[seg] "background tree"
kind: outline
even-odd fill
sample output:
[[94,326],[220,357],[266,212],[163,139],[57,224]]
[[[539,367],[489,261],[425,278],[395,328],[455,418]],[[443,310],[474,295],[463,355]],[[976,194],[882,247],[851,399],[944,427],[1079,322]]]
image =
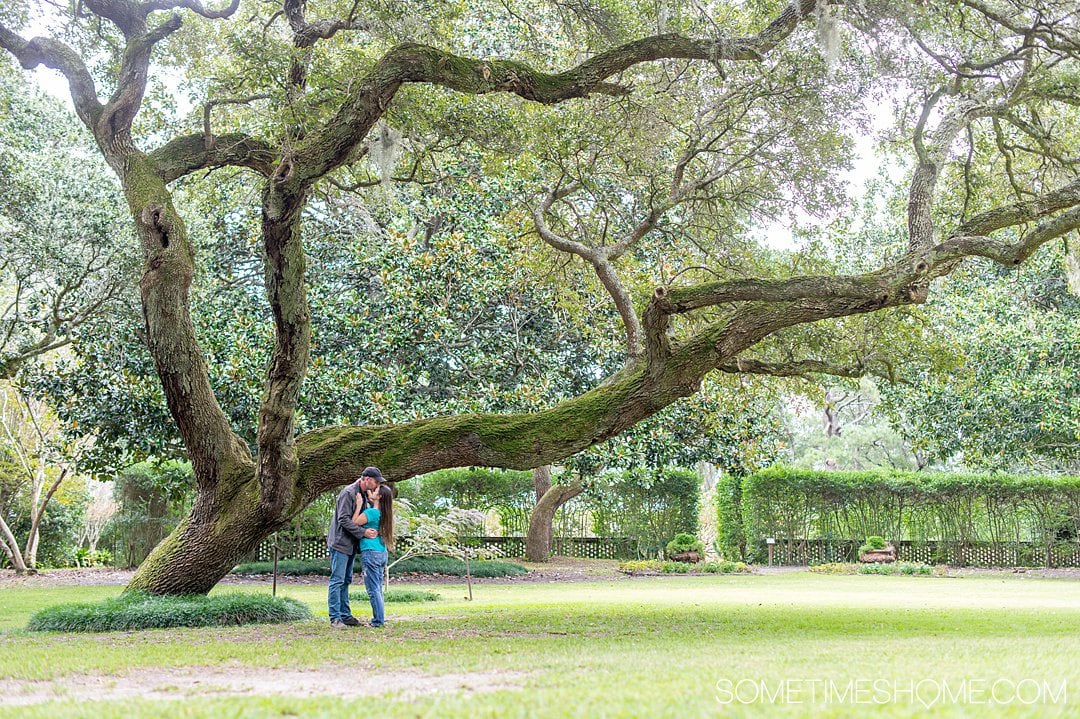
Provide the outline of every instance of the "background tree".
[[5,63],[0,63],[0,299],[0,377],[11,378],[30,361],[70,344],[81,325],[110,313],[123,286],[134,278],[134,252],[119,190],[108,170],[80,130],[80,126],[59,103],[34,89]]
[[[47,407],[23,394],[17,384],[7,382],[0,390],[0,450],[3,454],[7,500],[0,505],[0,545],[16,573],[33,573],[37,569],[42,520],[52,500],[65,481],[75,475],[74,468],[86,439],[65,447],[62,434],[55,417]],[[11,522],[4,516],[16,514],[11,511],[19,494],[25,506],[28,525],[21,547]]]
[[[1043,118],[1072,118],[1078,43],[1068,2],[964,4],[939,7],[800,2],[691,11],[664,21],[666,33],[652,35],[658,19],[614,4],[566,18],[539,4],[522,14],[490,6],[394,7],[396,20],[365,6],[311,8],[293,0],[270,6],[208,8],[190,0],[87,0],[58,37],[29,39],[19,34],[24,6],[8,8],[0,25],[0,44],[28,69],[42,64],[62,71],[69,83],[75,109],[122,186],[145,259],[140,287],[147,345],[193,470],[197,492],[191,512],[143,564],[129,587],[161,593],[205,592],[247,551],[318,496],[374,462],[393,480],[448,466],[479,465],[530,468],[551,463],[618,434],[697,389],[714,369],[785,376],[865,368],[864,358],[818,357],[799,342],[804,325],[926,302],[931,282],[975,255],[1013,266],[1080,225],[1080,191],[1068,149],[1075,146],[1075,124],[1046,125]],[[391,424],[302,430],[297,420],[302,386],[312,363],[313,318],[306,284],[304,220],[317,213],[319,188],[349,183],[352,170],[392,170],[396,139],[444,101],[469,108],[456,117],[484,129],[464,136],[513,136],[532,115],[558,119],[559,104],[590,101],[609,127],[636,129],[635,101],[663,104],[699,79],[706,64],[715,68],[685,106],[704,107],[748,76],[789,77],[831,88],[818,108],[835,141],[799,143],[800,133],[765,134],[760,150],[718,155],[701,172],[735,171],[749,157],[783,157],[746,184],[742,213],[702,215],[715,228],[726,218],[752,220],[786,205],[810,207],[828,197],[826,176],[843,152],[843,136],[855,130],[850,101],[871,86],[863,70],[871,67],[881,96],[897,99],[897,132],[908,140],[913,162],[904,250],[869,272],[807,274],[802,267],[739,266],[726,272],[667,272],[660,257],[641,251],[656,289],[639,297],[642,352],[594,387],[572,399],[528,413],[462,414]],[[170,185],[192,173],[223,166],[251,170],[258,184],[262,274],[274,335],[264,377],[253,444],[240,435],[216,396],[190,311],[196,255]],[[204,110],[182,119],[160,116],[151,57],[183,68]],[[767,127],[786,128],[774,115],[783,107],[790,122],[820,113],[779,87],[774,108],[736,94],[730,101]],[[517,96],[510,111],[487,118],[470,96],[495,93]],[[671,199],[642,190],[654,200],[627,215],[640,224]],[[1019,200],[1006,199],[991,180],[1003,170]],[[667,177],[678,177],[681,154],[670,154]],[[475,32],[481,14],[491,27],[514,32]],[[88,67],[77,51],[109,61]],[[493,169],[510,154],[490,153]],[[595,214],[598,227],[614,215]],[[846,98],[837,109],[823,101]],[[536,67],[567,68],[551,74]]]
[[950,366],[913,371],[910,381],[884,388],[885,409],[910,442],[938,461],[956,463],[975,469],[1007,470],[1032,466],[1040,471],[1076,473],[1080,468],[1080,389],[1073,369],[1080,357],[1080,299],[1068,291],[1062,251],[1042,253],[1018,271],[976,265],[952,276],[941,294],[926,306],[928,331],[943,333],[955,348],[955,360]]

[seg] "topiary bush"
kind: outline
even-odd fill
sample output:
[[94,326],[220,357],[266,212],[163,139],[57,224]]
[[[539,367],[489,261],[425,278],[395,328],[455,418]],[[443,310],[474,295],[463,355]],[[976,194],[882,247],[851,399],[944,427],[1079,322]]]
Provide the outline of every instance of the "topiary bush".
[[703,555],[703,544],[693,534],[685,533],[678,533],[673,540],[666,545],[666,552],[667,556],[697,551],[699,555]]
[[238,594],[175,596],[156,596],[138,592],[131,592],[99,602],[66,604],[49,607],[34,613],[27,627],[32,631],[97,632],[182,627],[227,626],[261,623],[280,623],[310,619],[311,613],[307,606],[297,600],[260,594]]
[[[422,590],[394,588],[390,587],[384,591],[384,601],[388,603],[417,603],[424,602],[437,601],[442,598],[438,593]],[[351,600],[364,602],[369,601],[370,598],[367,592],[363,591],[353,592],[349,595]]]
[[865,543],[858,548],[858,554],[860,555],[870,551],[882,549],[886,548],[886,543],[883,537],[879,536],[868,536]]

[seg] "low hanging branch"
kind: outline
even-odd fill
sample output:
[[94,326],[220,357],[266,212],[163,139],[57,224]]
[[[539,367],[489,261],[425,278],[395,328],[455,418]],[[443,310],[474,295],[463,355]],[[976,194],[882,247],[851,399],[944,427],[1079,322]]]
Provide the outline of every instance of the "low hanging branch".
[[[930,280],[953,270],[966,257],[981,256],[1009,264],[1027,257],[1038,247],[1080,226],[1080,207],[1049,217],[1014,243],[983,237],[953,237],[923,252],[911,252],[878,271],[861,275],[797,277],[785,280],[736,280],[675,289],[659,288],[641,316],[648,350],[645,357],[589,392],[544,411],[513,415],[472,415],[431,419],[387,427],[334,427],[304,434],[296,440],[300,466],[297,506],[356,475],[366,463],[376,462],[389,479],[398,480],[446,467],[475,465],[526,469],[555,462],[613,436],[678,399],[696,392],[708,371],[739,369],[738,355],[771,334],[791,326],[925,302]],[[667,330],[671,316],[733,302],[740,303],[732,313],[679,343],[670,341]],[[742,359],[742,370],[786,376],[821,372],[854,375],[861,367],[842,368],[807,359],[778,364]],[[1044,206],[1058,205],[1067,194],[1064,187],[1037,200]]]

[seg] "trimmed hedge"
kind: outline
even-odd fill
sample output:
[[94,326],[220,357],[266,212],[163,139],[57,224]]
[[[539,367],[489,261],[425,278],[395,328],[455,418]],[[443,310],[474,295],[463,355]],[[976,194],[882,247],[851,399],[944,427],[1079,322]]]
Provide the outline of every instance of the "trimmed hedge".
[[716,489],[717,514],[717,543],[719,551],[725,559],[747,561],[746,537],[742,512],[742,487],[743,477],[725,473],[718,478]]
[[[826,472],[777,467],[743,478],[737,490],[731,485],[721,488],[719,502],[722,547],[728,552],[741,541],[751,557],[762,561],[762,539],[775,536],[778,550],[790,550],[802,539],[853,540],[858,543],[875,534],[889,541],[908,540],[918,543],[933,541],[958,544],[986,542],[1004,545],[1035,542],[1049,549],[1064,544],[1076,545],[1080,528],[1080,477],[985,475],[909,472]],[[941,556],[942,561],[953,561],[955,557]]]
[[[466,566],[463,560],[445,557],[414,557],[405,560],[393,566],[390,570],[390,575],[395,576],[412,573],[419,574],[434,574],[465,577],[466,571]],[[482,560],[470,562],[470,576],[482,578],[495,577],[517,576],[526,574],[528,570],[523,566],[509,562],[494,560]]]
[[294,599],[264,595],[240,594],[173,596],[156,596],[138,592],[131,592],[99,602],[56,605],[36,612],[28,624],[30,631],[98,632],[180,627],[228,626],[260,623],[282,623],[309,619],[312,615],[306,605]]
[[[286,559],[278,561],[278,574],[288,576],[315,575],[330,576],[330,560],[326,558],[315,560],[306,560]],[[231,574],[248,575],[264,575],[273,573],[273,562],[251,562],[238,565],[232,570]]]
[[[442,557],[414,557],[403,561],[390,568],[390,576],[398,576],[404,574],[435,574],[465,577],[465,561],[457,559]],[[471,576],[480,578],[525,575],[528,570],[523,566],[513,563],[495,560],[480,560],[471,562]],[[278,573],[282,575],[330,575],[330,559],[318,560],[278,560]],[[272,573],[274,565],[270,562],[253,562],[239,565],[232,570],[232,574],[253,575],[263,575]],[[359,563],[355,568],[359,571]]]
[[657,470],[638,470],[616,473],[609,482],[602,482],[583,493],[583,504],[591,513],[593,533],[599,537],[624,537],[636,539],[639,556],[656,556],[671,538],[680,533],[696,535],[698,528],[698,514],[700,498],[700,480],[695,471],[688,469],[664,468]]

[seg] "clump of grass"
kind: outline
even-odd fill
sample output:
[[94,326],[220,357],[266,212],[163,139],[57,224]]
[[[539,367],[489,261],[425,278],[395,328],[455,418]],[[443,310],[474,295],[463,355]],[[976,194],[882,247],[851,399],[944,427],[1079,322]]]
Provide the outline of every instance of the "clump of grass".
[[99,602],[64,604],[41,609],[31,617],[28,627],[31,631],[98,632],[179,627],[227,626],[260,623],[281,623],[309,619],[311,614],[307,606],[296,600],[265,595],[241,594],[170,596],[155,596],[138,592],[131,592]]
[[[387,588],[384,592],[384,601],[388,603],[413,603],[435,601],[441,599],[441,595],[432,591],[409,589]],[[350,599],[356,601],[369,601],[369,594],[363,590],[356,592],[350,593]]]

